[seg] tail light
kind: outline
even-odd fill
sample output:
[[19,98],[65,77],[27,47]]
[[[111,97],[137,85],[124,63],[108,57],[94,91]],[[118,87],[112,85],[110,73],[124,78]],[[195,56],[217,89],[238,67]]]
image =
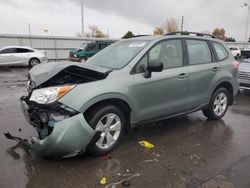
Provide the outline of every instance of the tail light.
[[240,64],[238,61],[234,61],[233,64],[234,67],[238,72]]

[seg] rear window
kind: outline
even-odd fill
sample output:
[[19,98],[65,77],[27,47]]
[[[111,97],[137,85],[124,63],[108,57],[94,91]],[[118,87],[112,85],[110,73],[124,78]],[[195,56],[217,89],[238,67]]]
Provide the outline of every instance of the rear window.
[[223,60],[227,58],[228,57],[228,53],[224,46],[222,44],[215,42],[213,42],[213,45],[217,54],[219,60]]
[[32,50],[23,48],[17,48],[17,53],[25,53],[34,52]]
[[239,50],[237,49],[239,48],[231,47],[230,46],[230,50],[235,51]]
[[191,65],[204,64],[212,62],[212,59],[211,52],[206,41],[198,40],[187,40],[187,45],[189,57],[189,64]]

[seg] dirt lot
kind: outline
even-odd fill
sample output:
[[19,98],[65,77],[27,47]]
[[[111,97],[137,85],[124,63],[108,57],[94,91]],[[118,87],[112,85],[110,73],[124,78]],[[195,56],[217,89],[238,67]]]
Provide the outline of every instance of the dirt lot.
[[[112,187],[111,182],[115,183],[125,179],[130,179],[126,182],[131,187],[194,187],[211,188],[218,187],[222,188],[227,187],[237,187],[244,188],[250,187],[250,92],[244,92],[240,95],[236,96],[234,104],[228,111],[223,120],[217,121],[207,121],[201,112],[194,113],[187,116],[171,119],[147,125],[137,128],[129,135],[125,136],[120,146],[107,157],[97,158],[87,155],[71,159],[56,161],[46,159],[29,152],[13,141],[5,139],[2,133],[9,131],[21,137],[28,138],[37,134],[35,131],[26,121],[23,116],[19,107],[19,97],[25,94],[26,77],[28,68],[0,68],[0,176],[0,187],[75,187]],[[145,149],[137,143],[142,140],[147,140],[156,146],[151,149]],[[107,177],[107,185],[100,185],[100,181],[102,177]],[[113,187],[123,187],[126,185],[119,184]]]

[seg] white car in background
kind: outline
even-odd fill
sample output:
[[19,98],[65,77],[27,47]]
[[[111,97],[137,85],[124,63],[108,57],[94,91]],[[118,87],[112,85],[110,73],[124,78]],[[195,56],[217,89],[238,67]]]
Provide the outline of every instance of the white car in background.
[[12,65],[27,65],[32,67],[40,63],[44,62],[48,62],[48,59],[46,55],[45,51],[40,51],[29,47],[19,46],[7,46],[9,47],[4,47],[0,49],[0,66],[3,65],[9,66]]
[[229,47],[230,49],[230,50],[234,56],[236,58],[240,58],[241,56],[241,49],[238,47],[233,46]]

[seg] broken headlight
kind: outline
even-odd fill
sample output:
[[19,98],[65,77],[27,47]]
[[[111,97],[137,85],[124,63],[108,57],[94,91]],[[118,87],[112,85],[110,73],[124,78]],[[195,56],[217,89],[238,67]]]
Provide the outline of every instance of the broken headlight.
[[48,104],[53,102],[57,100],[62,97],[72,89],[76,85],[68,85],[70,86],[53,87],[39,89],[33,90],[32,95],[31,93],[30,101],[33,101],[40,104]]

